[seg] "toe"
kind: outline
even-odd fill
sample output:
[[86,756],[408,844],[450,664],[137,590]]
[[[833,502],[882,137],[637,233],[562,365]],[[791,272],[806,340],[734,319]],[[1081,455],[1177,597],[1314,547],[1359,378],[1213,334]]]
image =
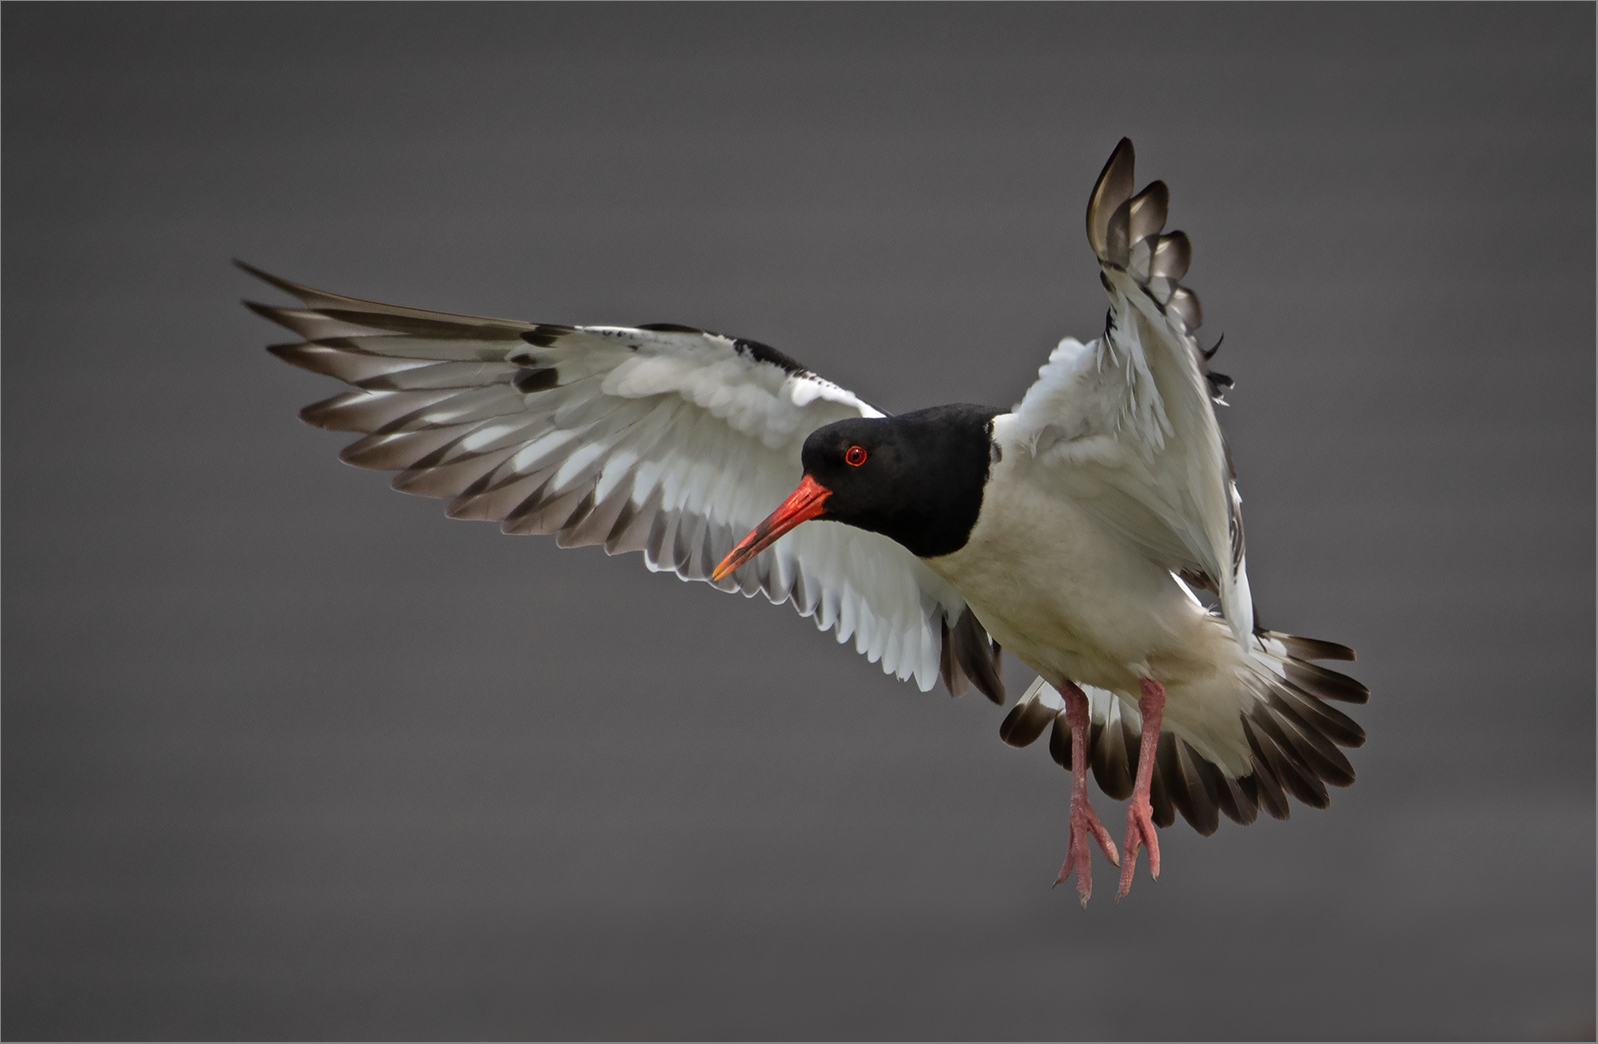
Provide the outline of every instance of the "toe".
[[1122,864],[1118,848],[1108,830],[1095,821],[1095,837],[1106,858],[1114,865],[1118,867]]
[[1135,853],[1130,853],[1126,863],[1123,867],[1121,875],[1116,899],[1117,903],[1129,893],[1135,870],[1136,861]]

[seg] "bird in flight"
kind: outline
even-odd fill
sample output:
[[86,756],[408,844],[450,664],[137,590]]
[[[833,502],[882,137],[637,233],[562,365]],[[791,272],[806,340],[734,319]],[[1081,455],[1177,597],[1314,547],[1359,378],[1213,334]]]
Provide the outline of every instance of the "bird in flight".
[[[1005,742],[1025,747],[1050,729],[1049,752],[1072,776],[1067,854],[1055,884],[1074,874],[1083,905],[1091,893],[1090,844],[1121,870],[1117,900],[1127,894],[1142,847],[1156,879],[1161,865],[1156,830],[1182,817],[1207,836],[1223,814],[1239,824],[1289,816],[1288,795],[1316,808],[1355,775],[1342,749],[1363,744],[1363,729],[1328,701],[1365,702],[1366,687],[1313,661],[1354,659],[1348,647],[1264,629],[1257,620],[1247,578],[1239,495],[1214,408],[1230,385],[1197,342],[1199,299],[1181,283],[1191,262],[1188,237],[1165,231],[1169,191],[1158,180],[1134,194],[1134,148],[1123,138],[1100,174],[1087,206],[1087,232],[1110,303],[1103,332],[1092,341],[1062,340],[1013,410],[959,403],[890,416],[767,345],[681,325],[573,326],[473,317],[388,305],[325,292],[240,266],[296,298],[301,307],[245,303],[303,340],[268,349],[288,363],[344,381],[352,389],[302,410],[314,426],[361,434],[340,456],[352,465],[395,472],[394,489],[447,500],[450,517],[494,521],[508,534],[553,534],[560,547],[602,544],[609,554],[642,551],[648,568],[792,606],[898,678],[960,694],[971,686],[1002,705],[1001,647],[1038,674],[999,728]],[[1103,793],[1128,803],[1125,842],[1119,849],[1089,803],[1089,766]]]

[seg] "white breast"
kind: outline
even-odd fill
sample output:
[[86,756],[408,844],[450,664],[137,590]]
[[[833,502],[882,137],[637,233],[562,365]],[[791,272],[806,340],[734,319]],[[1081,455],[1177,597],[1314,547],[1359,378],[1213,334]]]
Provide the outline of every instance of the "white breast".
[[1135,698],[1140,677],[1150,677],[1169,686],[1215,673],[1217,628],[1169,572],[1092,516],[1081,504],[1053,490],[1035,474],[1035,457],[1018,433],[1012,414],[995,419],[994,434],[1002,455],[990,474],[979,519],[965,548],[927,563],[960,590],[989,634],[1045,678],[1098,686]]

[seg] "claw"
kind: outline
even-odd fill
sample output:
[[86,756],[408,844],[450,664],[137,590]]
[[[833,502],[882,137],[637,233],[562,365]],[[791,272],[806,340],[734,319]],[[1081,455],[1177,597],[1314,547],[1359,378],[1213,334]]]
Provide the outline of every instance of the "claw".
[[1115,866],[1119,868],[1122,862],[1120,854],[1109,832],[1095,816],[1092,820],[1091,826],[1102,851],[1108,860]]
[[1073,760],[1073,776],[1067,856],[1060,870],[1055,886],[1067,880],[1074,870],[1077,876],[1077,890],[1081,904],[1085,907],[1091,894],[1091,863],[1088,837],[1092,836],[1108,860],[1115,866],[1121,866],[1121,859],[1113,840],[1092,809],[1087,796],[1085,740],[1088,726],[1088,701],[1081,689],[1070,682],[1065,682],[1058,687],[1066,703],[1065,716],[1071,728]]
[[1089,836],[1093,837],[1112,864],[1120,866],[1120,857],[1112,838],[1092,809],[1084,792],[1073,793],[1067,856],[1054,883],[1056,887],[1068,879],[1074,870],[1077,874],[1077,891],[1084,909],[1091,894],[1091,857],[1087,842]]
[[1127,831],[1125,845],[1125,860],[1122,865],[1116,904],[1128,894],[1135,872],[1138,852],[1145,844],[1148,848],[1151,877],[1157,881],[1160,869],[1160,857],[1157,836],[1152,820],[1150,794],[1154,761],[1162,723],[1165,698],[1164,687],[1151,679],[1142,679],[1139,708],[1143,723],[1138,770],[1131,802],[1127,812]]
[[1135,798],[1127,813],[1126,859],[1122,867],[1116,903],[1128,894],[1135,872],[1140,847],[1147,844],[1151,877],[1157,881],[1159,875],[1160,857],[1157,835],[1151,816],[1151,809],[1147,800],[1140,802]]

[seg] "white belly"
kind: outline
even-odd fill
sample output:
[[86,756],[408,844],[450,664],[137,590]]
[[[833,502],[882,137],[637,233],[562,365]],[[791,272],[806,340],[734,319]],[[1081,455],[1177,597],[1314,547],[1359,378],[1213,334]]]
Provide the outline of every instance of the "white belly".
[[1144,677],[1160,683],[1166,690],[1165,725],[1234,776],[1249,772],[1250,752],[1239,714],[1254,698],[1243,677],[1254,668],[1224,621],[1207,613],[1167,570],[1093,516],[1082,504],[1028,475],[1035,459],[1026,446],[1005,444],[1005,451],[991,472],[981,512],[965,548],[925,562],[958,589],[990,636],[1053,685],[1068,681],[1108,690],[1134,711]]
[[1168,686],[1215,674],[1217,629],[1166,569],[1146,557],[1075,502],[1027,479],[1032,457],[1023,447],[1014,447],[993,468],[979,518],[964,549],[926,563],[956,587],[993,638],[1049,681],[1071,680],[1137,698],[1139,678],[1149,677]]

